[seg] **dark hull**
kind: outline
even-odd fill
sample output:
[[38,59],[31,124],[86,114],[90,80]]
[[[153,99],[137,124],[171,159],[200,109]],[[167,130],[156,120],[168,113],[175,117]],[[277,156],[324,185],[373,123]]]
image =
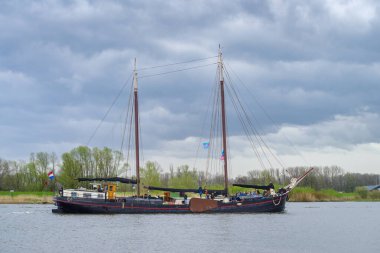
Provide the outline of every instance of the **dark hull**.
[[[99,214],[137,214],[160,213],[193,213],[190,209],[190,205],[170,205],[148,200],[138,201],[140,200],[135,201],[131,198],[123,199],[118,199],[118,201],[109,201],[93,199],[89,199],[60,197],[56,197],[55,201],[57,208],[52,211],[56,213],[76,213]],[[283,195],[279,197],[258,198],[245,200],[240,202],[234,202],[226,203],[218,202],[218,207],[205,211],[205,213],[252,213],[275,212],[280,212],[284,211],[286,202],[287,195]]]

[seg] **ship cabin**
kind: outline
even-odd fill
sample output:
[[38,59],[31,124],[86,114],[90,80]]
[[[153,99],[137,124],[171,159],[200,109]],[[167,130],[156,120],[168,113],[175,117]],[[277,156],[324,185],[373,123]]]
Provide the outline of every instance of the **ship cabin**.
[[90,189],[82,188],[83,187],[76,189],[68,189],[62,190],[61,196],[65,197],[76,198],[100,199],[109,200],[115,200],[116,196],[116,191],[117,187],[116,183],[110,182],[106,182],[104,183],[91,183],[91,187]]

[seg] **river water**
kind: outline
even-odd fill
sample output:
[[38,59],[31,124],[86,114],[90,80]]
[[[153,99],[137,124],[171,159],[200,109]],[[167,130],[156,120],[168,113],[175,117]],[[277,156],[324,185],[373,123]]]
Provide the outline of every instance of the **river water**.
[[340,203],[287,203],[286,212],[277,214],[194,214],[180,215],[176,214],[168,215],[161,214],[139,215],[72,215],[52,214],[53,205],[0,205],[0,252],[117,252],[273,252],[380,252],[380,202],[342,202]]

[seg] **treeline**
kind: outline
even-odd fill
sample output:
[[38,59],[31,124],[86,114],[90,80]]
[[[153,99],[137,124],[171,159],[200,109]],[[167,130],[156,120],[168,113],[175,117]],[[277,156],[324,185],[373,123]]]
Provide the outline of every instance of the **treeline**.
[[[40,152],[36,153],[32,153],[28,162],[20,161],[11,161],[0,159],[0,190],[35,191],[53,190],[57,185],[61,185],[67,188],[78,187],[77,177],[109,177],[118,175],[118,169],[125,164],[121,164],[123,157],[121,153],[110,149],[106,147],[102,149],[96,148],[89,148],[84,146],[80,146],[68,152],[63,154],[61,158],[60,165],[58,165],[58,159],[55,153]],[[56,180],[49,180],[48,173],[52,170]]]
[[[339,192],[353,192],[358,187],[363,186],[380,184],[380,175],[376,174],[347,173],[342,168],[335,166],[329,167],[314,167],[313,172],[306,177],[299,185],[300,186],[309,187],[316,190],[329,189],[333,189]],[[249,171],[247,176],[241,176],[236,178],[235,181],[239,183],[260,184],[271,181],[275,184],[282,185],[287,185],[291,178],[300,176],[306,172],[310,167],[293,167],[295,168],[260,170],[255,170]]]
[[[58,184],[66,188],[74,188],[80,186],[87,186],[86,183],[79,183],[76,179],[80,177],[112,177],[120,175],[125,175],[128,167],[122,154],[106,147],[102,149],[80,146],[62,155],[59,166],[56,154],[43,152],[32,153],[28,162],[16,161],[11,161],[0,159],[0,191],[8,190],[25,191],[36,191],[53,190]],[[204,171],[199,171],[186,165],[175,168],[171,167],[168,172],[164,172],[157,162],[147,162],[141,169],[141,183],[145,185],[180,188],[197,188],[201,185],[209,188],[222,189],[224,180],[223,175],[206,175]],[[317,167],[300,185],[317,190],[326,189],[332,189],[343,192],[353,192],[356,187],[379,184],[379,175],[373,174],[347,173],[341,168],[335,166],[331,167]],[[240,176],[230,180],[230,183],[257,184],[266,184],[270,182],[282,186],[288,184],[291,178],[300,176],[309,168],[305,167],[295,167],[284,169],[251,170],[244,176]],[[53,171],[56,177],[53,181],[48,178],[48,171]],[[124,185],[120,190],[132,190],[131,186]]]
[[10,161],[4,160],[0,158],[0,190],[6,190],[29,191],[40,191],[45,190],[49,187],[47,174],[52,166],[53,169],[59,161],[55,153],[38,152],[40,153],[32,153],[30,156],[29,162],[17,161]]

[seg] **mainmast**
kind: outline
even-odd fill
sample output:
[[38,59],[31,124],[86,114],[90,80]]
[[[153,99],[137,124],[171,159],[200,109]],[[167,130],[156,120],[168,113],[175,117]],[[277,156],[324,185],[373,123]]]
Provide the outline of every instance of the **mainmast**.
[[135,152],[136,156],[135,160],[136,166],[136,171],[137,191],[137,195],[139,198],[140,194],[140,176],[139,157],[139,118],[138,114],[139,110],[138,109],[138,80],[136,66],[136,59],[135,57],[134,68],[134,77],[133,81],[134,89],[134,101],[135,129]]
[[222,155],[224,159],[224,183],[225,193],[228,194],[228,160],[227,147],[226,126],[226,116],[225,107],[224,88],[223,65],[222,52],[219,44],[218,64],[219,74],[221,98],[222,123],[222,138],[223,143],[222,148],[223,148]]

